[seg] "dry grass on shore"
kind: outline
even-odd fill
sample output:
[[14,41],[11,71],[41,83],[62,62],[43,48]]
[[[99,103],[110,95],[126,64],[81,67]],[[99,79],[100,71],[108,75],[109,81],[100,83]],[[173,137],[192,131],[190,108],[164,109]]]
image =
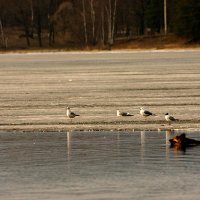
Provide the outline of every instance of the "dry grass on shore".
[[[128,38],[117,38],[111,50],[134,50],[165,49],[200,49],[200,43],[191,43],[185,38],[178,37],[171,34],[166,35],[168,36],[162,35],[140,36],[127,39]],[[58,52],[62,51],[66,52],[73,51],[97,51],[101,50],[102,51],[109,50],[108,46],[100,46],[98,45],[94,46],[90,46],[86,48],[82,46],[80,47],[74,44],[68,44],[61,39],[57,40],[56,44],[49,48],[48,42],[48,38],[44,39],[43,47],[38,47],[37,38],[31,40],[31,46],[27,47],[26,41],[24,37],[19,37],[19,30],[14,30],[13,34],[9,35],[8,45],[8,49],[0,48],[0,53],[16,52],[20,53],[35,52]],[[61,43],[66,43],[65,46]]]

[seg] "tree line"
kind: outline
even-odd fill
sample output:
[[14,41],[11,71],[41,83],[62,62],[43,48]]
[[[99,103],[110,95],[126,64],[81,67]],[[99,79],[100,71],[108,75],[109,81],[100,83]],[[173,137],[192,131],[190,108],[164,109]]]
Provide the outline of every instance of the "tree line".
[[[27,48],[32,46],[33,41],[37,41],[37,46],[41,47],[48,46],[56,46],[59,42],[63,47],[71,46],[85,47],[98,45],[102,47],[106,46],[110,48],[118,38],[123,38],[127,39],[145,35],[151,36],[157,34],[164,34],[164,0],[0,0],[0,21],[1,47],[6,47],[9,40],[9,35],[15,27],[19,30],[19,37],[26,42]],[[166,0],[167,4],[167,27],[168,33],[173,33],[177,35],[186,37],[191,41],[195,42],[200,40],[200,1],[194,0]]]

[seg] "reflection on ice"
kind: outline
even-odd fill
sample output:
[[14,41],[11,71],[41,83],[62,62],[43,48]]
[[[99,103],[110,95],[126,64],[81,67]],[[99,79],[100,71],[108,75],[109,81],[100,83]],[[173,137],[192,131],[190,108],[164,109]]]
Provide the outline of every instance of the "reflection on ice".
[[141,160],[145,159],[144,158],[145,152],[145,131],[141,131],[140,136],[141,134],[141,141],[140,139],[141,145]]
[[71,148],[71,132],[67,132],[67,154],[68,162],[70,160]]

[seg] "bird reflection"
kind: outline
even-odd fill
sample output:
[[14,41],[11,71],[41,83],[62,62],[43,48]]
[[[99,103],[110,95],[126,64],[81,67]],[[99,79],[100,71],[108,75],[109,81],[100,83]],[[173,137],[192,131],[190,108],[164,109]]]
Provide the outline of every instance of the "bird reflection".
[[145,140],[146,134],[145,136],[145,131],[141,131],[141,160],[144,160],[145,150]]
[[169,155],[170,151],[169,153],[170,149],[170,145],[169,147],[170,143],[169,141],[170,139],[174,133],[174,131],[172,130],[166,130],[165,135],[166,133],[166,159],[170,158],[169,157]]
[[67,160],[69,161],[70,160],[71,150],[71,132],[67,132]]
[[166,145],[169,145],[171,143],[169,141],[173,134],[174,134],[174,130],[166,130],[165,134],[166,132]]
[[141,145],[144,146],[145,142],[145,131],[141,131]]

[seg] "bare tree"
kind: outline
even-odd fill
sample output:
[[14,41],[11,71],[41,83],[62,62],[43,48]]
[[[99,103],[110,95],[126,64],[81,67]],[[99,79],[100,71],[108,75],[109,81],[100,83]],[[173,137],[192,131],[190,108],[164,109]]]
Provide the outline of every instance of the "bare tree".
[[101,43],[104,47],[105,41],[105,30],[104,23],[105,23],[104,20],[105,22],[104,17],[104,8],[102,5],[101,10]]
[[24,33],[22,34],[20,34],[20,38],[25,38],[28,47],[32,45],[31,44],[30,38],[33,38],[33,20],[31,23],[31,20],[33,16],[33,12],[32,8],[33,8],[31,3],[33,2],[29,0],[24,1],[22,0],[17,0],[19,1],[15,1],[11,2],[13,3],[11,7],[12,7],[12,12],[15,13],[15,19],[18,25],[18,27],[22,27]]
[[53,14],[55,11],[55,5],[54,0],[50,0],[49,4],[48,15],[48,38],[49,46],[52,46],[55,42],[55,32],[54,25]]
[[31,25],[31,29],[30,33],[33,39],[33,33],[34,35],[33,31],[34,33],[34,13],[33,4],[32,0],[30,0],[30,4],[31,18],[31,23],[30,27]]
[[108,0],[108,6],[107,4],[106,8],[108,19],[108,41],[109,49],[111,49],[111,45],[112,46],[114,42],[114,38],[115,24],[116,12],[117,0],[114,0],[114,2],[112,6],[112,1],[110,0]]
[[115,0],[114,3],[113,13],[112,20],[112,35],[111,33],[112,40],[112,44],[114,40],[115,23],[116,15],[116,14],[117,0]]
[[86,13],[85,6],[85,0],[82,0],[82,10],[83,8],[82,12],[83,20],[84,30],[85,38],[85,42],[86,48],[88,46],[88,42],[87,29]]
[[38,43],[39,47],[42,47],[42,24],[41,20],[42,22],[41,7],[41,0],[37,0],[36,3],[35,9],[36,17],[36,27],[37,31]]
[[92,44],[95,45],[96,44],[95,31],[95,17],[94,4],[94,0],[90,0],[91,15],[92,27]]
[[1,19],[0,20],[0,28],[2,41],[2,46],[5,48],[7,48],[6,41],[5,39],[3,27]]

